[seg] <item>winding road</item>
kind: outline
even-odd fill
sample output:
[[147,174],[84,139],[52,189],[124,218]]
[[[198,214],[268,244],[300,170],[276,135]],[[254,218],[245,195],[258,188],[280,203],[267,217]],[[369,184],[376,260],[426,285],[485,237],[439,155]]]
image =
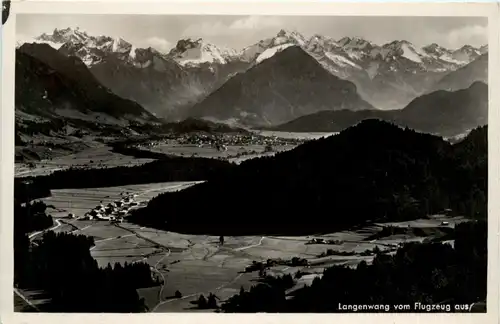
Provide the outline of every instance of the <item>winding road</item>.
[[61,221],[59,219],[55,219],[56,225],[55,225],[52,227],[51,228],[40,231],[35,232],[29,235],[29,238],[30,240],[34,238],[40,234],[53,230],[57,228],[62,225]]

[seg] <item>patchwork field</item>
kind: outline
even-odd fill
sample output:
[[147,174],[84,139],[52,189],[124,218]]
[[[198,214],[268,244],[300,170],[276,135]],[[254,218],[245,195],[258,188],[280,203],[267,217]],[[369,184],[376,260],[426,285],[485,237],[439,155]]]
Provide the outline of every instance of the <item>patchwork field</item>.
[[154,197],[163,192],[179,190],[194,184],[198,182],[169,182],[165,183],[158,183],[135,185],[131,185],[111,187],[76,189],[64,189],[52,190],[52,196],[42,199],[49,207],[49,211],[53,217],[67,217],[69,213],[73,213],[77,217],[82,217],[93,208],[102,203],[104,205],[122,199],[121,193],[136,194],[135,201],[140,204],[145,203]]

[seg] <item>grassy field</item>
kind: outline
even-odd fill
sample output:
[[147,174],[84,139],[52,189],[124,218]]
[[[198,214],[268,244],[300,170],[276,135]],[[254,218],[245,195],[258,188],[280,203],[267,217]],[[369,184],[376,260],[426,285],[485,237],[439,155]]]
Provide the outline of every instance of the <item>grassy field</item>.
[[238,163],[245,160],[261,156],[271,156],[279,152],[289,150],[294,148],[294,145],[289,145],[273,146],[273,152],[265,152],[265,145],[228,145],[226,151],[219,151],[215,148],[208,145],[204,145],[200,147],[196,145],[166,143],[148,148],[144,148],[153,152],[177,156],[188,157],[220,158],[233,162]]
[[319,133],[311,132],[298,133],[294,132],[272,131],[269,131],[265,130],[267,131],[255,131],[257,134],[268,137],[276,137],[288,139],[304,139],[308,140],[311,139],[316,139],[329,136],[338,134],[338,132],[330,132],[332,133],[317,132]]

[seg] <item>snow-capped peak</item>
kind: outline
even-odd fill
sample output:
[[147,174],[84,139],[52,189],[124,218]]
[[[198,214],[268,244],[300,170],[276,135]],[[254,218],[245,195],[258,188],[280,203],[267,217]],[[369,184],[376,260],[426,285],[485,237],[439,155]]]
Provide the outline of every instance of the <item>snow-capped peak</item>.
[[303,35],[302,35],[296,31],[291,31],[283,29],[281,29],[273,39],[272,44],[273,46],[277,46],[282,45],[286,43],[292,43],[296,45],[303,46],[306,42],[306,41]]
[[477,54],[479,54],[479,49],[476,48],[470,45],[465,45],[455,51],[454,52],[454,53],[458,53],[458,52],[470,55]]
[[202,38],[195,39],[189,38],[185,38],[178,41],[176,47],[172,49],[168,55],[170,57],[182,65],[194,65],[206,63],[214,63],[225,64],[233,60],[238,54],[234,49],[216,46],[210,43],[206,43]]
[[383,45],[381,53],[383,58],[392,57],[403,57],[407,59],[416,63],[422,63],[422,60],[430,56],[423,50],[417,48],[411,43],[405,40],[397,40],[390,43]]
[[360,37],[344,37],[338,41],[337,42],[338,44],[346,49],[351,49],[360,50],[369,48],[374,47],[372,43]]
[[273,56],[277,53],[291,46],[298,46],[305,47],[307,44],[306,40],[303,35],[302,35],[296,31],[291,31],[282,29],[273,37],[262,40],[257,43],[247,47],[242,50],[239,56],[241,60],[258,63]]
[[326,51],[334,51],[339,49],[342,47],[332,38],[316,34],[311,37],[308,41],[306,46],[306,50],[313,53],[317,53],[320,54]]
[[479,48],[479,50],[481,54],[484,54],[488,52],[488,44],[484,45]]
[[451,52],[451,51],[435,43],[433,43],[431,44],[426,46],[421,49],[427,53],[427,54],[439,57],[443,55]]
[[112,52],[125,53],[130,53],[131,48],[132,50],[132,45],[121,38],[113,38],[111,45],[111,48]]
[[451,53],[451,57],[456,60],[464,63],[468,63],[475,59],[479,56],[481,55],[481,50],[470,45],[465,45],[460,48],[456,50]]
[[91,36],[86,32],[79,29],[66,28],[64,29],[56,29],[50,34],[45,33],[31,40],[23,40],[18,42],[18,46],[25,42],[45,43],[67,55],[73,55],[79,57],[88,67],[99,63],[111,56],[134,66],[145,67],[151,66],[155,68],[161,68],[162,62],[166,59],[164,54],[161,54],[157,51],[151,48],[147,49],[139,48],[120,37],[101,36]]
[[86,32],[82,31],[78,28],[74,29],[68,27],[64,29],[55,29],[51,35],[44,33],[40,36],[34,39],[37,40],[47,42],[51,42],[57,44],[62,44],[68,42],[78,43],[82,43],[86,41],[89,37],[89,36]]

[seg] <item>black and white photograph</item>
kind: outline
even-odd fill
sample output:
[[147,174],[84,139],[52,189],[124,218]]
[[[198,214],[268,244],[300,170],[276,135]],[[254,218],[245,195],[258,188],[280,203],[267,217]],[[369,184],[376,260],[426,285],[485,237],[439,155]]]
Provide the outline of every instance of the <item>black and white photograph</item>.
[[489,17],[473,16],[260,15],[16,13],[15,18],[9,17],[15,25],[15,133],[13,195],[13,312],[58,313],[484,313],[490,312],[488,284],[488,197]]

